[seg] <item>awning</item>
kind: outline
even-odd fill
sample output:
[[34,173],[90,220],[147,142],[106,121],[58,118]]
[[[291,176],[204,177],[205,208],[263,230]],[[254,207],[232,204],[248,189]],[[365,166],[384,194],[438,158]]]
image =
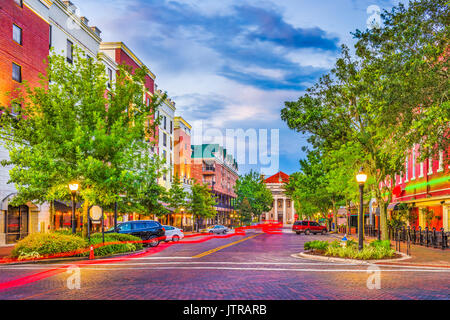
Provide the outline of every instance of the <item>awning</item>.
[[391,203],[388,205],[387,210],[398,210],[398,207],[400,203],[396,202],[397,203]]

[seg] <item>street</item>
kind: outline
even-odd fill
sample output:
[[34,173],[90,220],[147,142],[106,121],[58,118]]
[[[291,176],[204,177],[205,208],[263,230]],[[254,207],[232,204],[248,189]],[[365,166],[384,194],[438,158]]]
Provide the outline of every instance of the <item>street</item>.
[[[50,264],[0,265],[0,299],[83,299],[100,300],[123,299],[137,300],[154,299],[203,300],[242,299],[259,300],[266,299],[287,300],[322,299],[449,299],[450,291],[449,268],[434,268],[380,265],[380,288],[368,289],[367,280],[372,275],[368,271],[368,266],[315,261],[296,258],[290,255],[302,252],[304,242],[316,239],[331,239],[332,235],[297,235],[286,229],[280,234],[267,234],[256,230],[239,235],[224,238],[220,237],[197,243],[161,243],[159,247],[149,250],[142,254],[122,259],[101,259],[92,261],[62,262]],[[78,274],[75,266],[79,266],[79,279],[72,278]]]

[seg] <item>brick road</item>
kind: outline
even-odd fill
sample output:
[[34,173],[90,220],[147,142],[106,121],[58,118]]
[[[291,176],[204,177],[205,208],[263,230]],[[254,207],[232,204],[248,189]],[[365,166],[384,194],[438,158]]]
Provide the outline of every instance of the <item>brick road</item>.
[[284,299],[288,300],[313,299],[450,299],[450,269],[438,268],[414,268],[406,266],[378,266],[381,270],[381,289],[368,290],[366,282],[369,276],[366,266],[319,262],[295,258],[290,255],[303,251],[304,242],[313,239],[323,239],[331,236],[298,235],[286,233],[278,235],[249,232],[244,236],[236,236],[229,238],[219,238],[200,243],[188,244],[179,243],[171,245],[162,244],[164,249],[152,255],[150,250],[146,255],[120,262],[102,261],[104,263],[80,266],[81,280],[79,289],[69,289],[67,284],[70,274],[66,273],[67,264],[39,264],[15,266],[0,266],[0,284],[48,270],[55,270],[60,272],[20,286],[13,286],[0,292],[0,299],[91,299],[95,300],[114,299],[201,299]]

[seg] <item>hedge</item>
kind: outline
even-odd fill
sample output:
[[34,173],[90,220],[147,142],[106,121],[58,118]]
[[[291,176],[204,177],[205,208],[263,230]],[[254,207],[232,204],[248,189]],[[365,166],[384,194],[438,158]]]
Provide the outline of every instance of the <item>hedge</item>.
[[[137,243],[127,243],[107,245],[99,247],[94,249],[94,256],[105,256],[120,253],[124,253],[143,249],[143,245],[142,242]],[[107,233],[105,236],[105,243],[121,241],[122,242],[129,241],[141,241],[143,240],[138,237],[126,234],[111,233]],[[102,233],[96,233],[91,236],[91,245],[99,244],[103,242]],[[88,251],[85,255],[89,255]]]
[[17,243],[11,254],[12,258],[25,259],[31,257],[37,258],[46,255],[53,255],[61,253],[70,252],[89,247],[87,241],[80,237],[73,235],[69,235],[58,233],[32,233]]

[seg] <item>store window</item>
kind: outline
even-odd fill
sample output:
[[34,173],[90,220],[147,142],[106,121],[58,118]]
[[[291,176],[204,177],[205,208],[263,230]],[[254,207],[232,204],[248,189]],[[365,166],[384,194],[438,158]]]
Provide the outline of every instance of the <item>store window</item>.
[[6,243],[9,244],[14,243],[28,235],[28,229],[29,209],[27,205],[23,205],[18,207],[8,206],[8,210],[6,216]]

